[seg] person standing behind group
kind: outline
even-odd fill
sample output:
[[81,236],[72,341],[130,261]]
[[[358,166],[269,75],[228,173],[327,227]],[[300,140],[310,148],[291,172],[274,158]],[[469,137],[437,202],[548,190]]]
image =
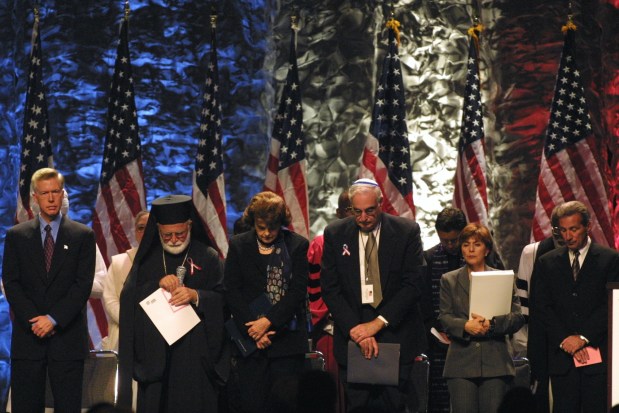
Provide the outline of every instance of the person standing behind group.
[[[121,292],[134,260],[138,247],[136,246],[123,253],[112,256],[110,265],[108,269],[107,276],[104,281],[103,298],[103,303],[108,319],[108,336],[103,341],[103,350],[109,350],[118,351],[119,322],[120,308],[120,298]],[[134,229],[135,238],[138,244],[141,242],[149,216],[149,211],[141,211],[135,216]]]
[[466,265],[457,270],[446,273],[441,277],[440,292],[440,310],[439,319],[451,341],[446,356],[444,375],[448,383],[452,413],[467,412],[492,413],[496,412],[515,375],[515,368],[508,348],[506,335],[515,333],[525,322],[520,310],[520,304],[514,288],[510,313],[494,317],[489,320],[475,314],[469,320],[469,295],[471,272],[494,270],[486,264],[486,259],[492,248],[493,243],[489,230],[481,224],[473,223],[466,226],[459,235],[459,243]]
[[[283,391],[286,379],[296,376],[303,370],[305,353],[308,348],[306,318],[306,293],[308,277],[308,264],[307,260],[308,242],[305,238],[287,229],[291,221],[290,212],[283,199],[273,192],[266,191],[255,194],[242,216],[252,229],[231,238],[224,272],[226,302],[237,326],[244,336],[254,341],[258,350],[245,358],[234,348],[231,379],[236,381],[233,391],[237,393],[229,400],[232,411],[264,413],[270,411],[270,395]],[[253,303],[268,302],[268,309],[261,305],[263,314],[253,314],[252,309]]]
[[461,267],[464,263],[458,242],[458,236],[467,223],[464,213],[458,208],[446,207],[438,213],[435,223],[435,227],[440,243],[423,252],[427,271],[424,284],[425,288],[421,300],[421,307],[428,339],[428,355],[430,361],[428,411],[432,413],[450,412],[449,395],[446,382],[443,376],[443,371],[448,345],[442,342],[430,332],[434,327],[434,332],[444,336],[443,341],[448,341],[438,320],[440,295],[440,280],[443,274]]
[[43,168],[32,174],[31,191],[33,201],[38,204],[40,211],[36,218],[12,227],[6,234],[3,264],[3,280],[7,300],[14,315],[12,332],[11,373],[11,398],[12,412],[40,412],[44,411],[46,381],[48,376],[54,400],[54,409],[58,412],[79,412],[81,408],[82,384],[84,361],[88,354],[89,346],[86,318],[86,303],[91,292],[95,267],[95,235],[91,229],[64,216],[60,210],[64,192],[64,177],[53,168]]
[[[382,195],[378,183],[369,179],[358,179],[348,190],[354,216],[331,222],[325,230],[321,278],[322,295],[334,319],[334,353],[340,367],[340,378],[344,380],[348,411],[367,408],[375,403],[381,403],[388,412],[401,412],[417,409],[418,401],[410,399],[415,392],[411,390],[410,374],[414,360],[427,345],[423,324],[419,311],[423,262],[423,252],[419,225],[412,220],[381,213]],[[354,341],[365,358],[375,357],[379,355],[378,343],[400,343],[399,382],[397,386],[348,383],[347,378],[348,340]]]
[[[546,336],[548,368],[553,396],[553,411],[557,413],[606,412],[607,406],[608,330],[607,283],[619,281],[619,252],[592,242],[588,235],[591,225],[591,218],[586,206],[578,201],[569,201],[559,206],[555,211],[560,233],[566,245],[540,256],[532,287],[535,292],[532,304],[535,311],[531,316],[533,321],[541,323]],[[601,362],[591,364],[588,351],[598,349],[601,356]],[[574,362],[585,363],[580,367],[576,367]]]

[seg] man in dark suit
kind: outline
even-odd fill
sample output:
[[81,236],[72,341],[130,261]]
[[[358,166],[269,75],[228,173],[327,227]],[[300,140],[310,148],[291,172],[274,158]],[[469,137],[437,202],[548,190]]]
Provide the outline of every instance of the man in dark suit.
[[[411,384],[409,378],[414,358],[427,346],[423,324],[418,308],[423,260],[422,255],[423,251],[419,227],[414,221],[381,213],[382,194],[376,182],[368,179],[360,179],[351,186],[349,193],[354,216],[333,222],[325,229],[321,281],[323,297],[335,320],[334,351],[345,385],[348,410],[379,404],[385,411],[400,412],[408,408],[416,409],[415,401],[407,400]],[[347,382],[348,340],[354,341],[363,355],[368,359],[379,355],[378,343],[400,343],[400,378],[398,386],[379,386]]]
[[46,376],[49,376],[56,412],[79,412],[81,407],[82,381],[84,361],[89,349],[86,315],[86,304],[92,288],[95,263],[95,237],[91,229],[64,216],[60,211],[63,196],[64,178],[54,169],[44,168],[33,173],[31,185],[32,198],[40,208],[40,214],[35,219],[16,225],[7,232],[3,263],[3,279],[7,299],[14,315],[12,334],[11,375],[11,403],[13,412],[42,412],[44,407]]
[[[602,412],[607,410],[606,376],[608,361],[608,324],[606,283],[619,280],[619,255],[616,251],[591,242],[588,233],[591,225],[589,213],[585,205],[577,201],[571,201],[557,207],[556,212],[558,227],[566,245],[541,256],[538,263],[539,273],[544,275],[535,279],[535,292],[534,301],[535,313],[546,332],[548,355],[548,372],[550,376],[554,403],[553,411],[563,413]],[[595,363],[591,357],[598,348],[601,355],[601,363]],[[575,362],[584,363],[584,367],[575,367]]]

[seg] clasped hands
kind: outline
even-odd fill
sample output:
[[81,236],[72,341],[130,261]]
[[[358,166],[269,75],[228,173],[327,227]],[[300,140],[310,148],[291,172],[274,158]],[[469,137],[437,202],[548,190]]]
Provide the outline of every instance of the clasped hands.
[[268,331],[272,324],[269,319],[265,317],[258,318],[259,319],[245,323],[248,328],[248,335],[256,342],[256,346],[260,349],[265,349],[271,345],[270,337],[275,335],[275,331]]
[[465,332],[472,336],[483,336],[487,334],[489,330],[490,326],[490,321],[485,318],[484,317],[474,313],[471,313],[472,318],[465,323],[464,328]]
[[198,294],[196,290],[188,288],[181,284],[177,276],[169,274],[159,280],[159,286],[172,294],[172,298],[168,301],[171,305],[178,306],[196,302],[198,298]]
[[384,322],[378,318],[377,318],[369,322],[359,324],[351,329],[349,333],[352,340],[359,345],[362,354],[366,359],[370,359],[372,357],[378,357],[379,351],[377,342],[374,336],[384,327]]
[[587,363],[589,359],[589,355],[585,348],[587,343],[585,340],[581,339],[579,335],[572,335],[567,337],[561,342],[560,347],[561,349],[575,358],[578,362],[583,363]]
[[51,320],[45,315],[40,315],[42,316],[37,316],[29,320],[31,324],[31,330],[38,338],[43,338],[51,336],[55,334],[54,326]]

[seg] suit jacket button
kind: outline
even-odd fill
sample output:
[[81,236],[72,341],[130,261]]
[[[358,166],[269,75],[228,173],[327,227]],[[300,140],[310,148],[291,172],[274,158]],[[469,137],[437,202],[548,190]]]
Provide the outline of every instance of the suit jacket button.
[[575,291],[572,295],[572,296],[577,297],[578,295],[577,291],[576,293]]
[[475,347],[480,347],[480,343],[476,342],[475,345]]

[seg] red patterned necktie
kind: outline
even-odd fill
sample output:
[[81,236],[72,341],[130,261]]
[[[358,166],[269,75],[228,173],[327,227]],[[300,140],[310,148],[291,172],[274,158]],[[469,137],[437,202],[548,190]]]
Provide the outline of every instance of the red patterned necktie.
[[47,272],[49,272],[51,265],[52,258],[54,247],[54,241],[53,237],[51,233],[51,227],[48,223],[45,227],[46,234],[44,242],[44,252],[46,268]]
[[573,261],[572,266],[573,277],[575,281],[577,280],[579,271],[580,271],[580,267],[579,258],[580,253],[577,249],[577,251],[574,251],[574,257]]

